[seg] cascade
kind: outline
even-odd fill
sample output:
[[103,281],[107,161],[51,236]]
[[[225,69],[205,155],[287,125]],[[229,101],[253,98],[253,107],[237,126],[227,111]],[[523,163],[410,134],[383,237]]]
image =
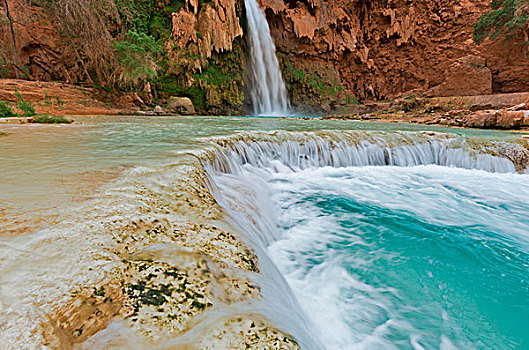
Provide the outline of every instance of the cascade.
[[214,170],[227,173],[239,173],[241,167],[247,164],[274,172],[291,171],[298,171],[309,168],[363,166],[400,166],[435,165],[482,170],[501,173],[516,172],[514,165],[510,160],[472,149],[462,138],[445,138],[442,134],[430,136],[418,133],[395,133],[391,135],[365,135],[361,133],[340,131],[342,132],[326,132],[320,135],[302,132],[296,133],[244,133],[228,138],[219,138],[214,141],[220,146],[210,158],[210,163]]

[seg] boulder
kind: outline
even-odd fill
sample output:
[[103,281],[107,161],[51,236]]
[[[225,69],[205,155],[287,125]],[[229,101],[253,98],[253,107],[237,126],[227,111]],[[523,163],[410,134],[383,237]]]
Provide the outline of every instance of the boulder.
[[497,111],[486,110],[482,111],[475,112],[463,118],[463,124],[465,127],[478,128],[492,128],[496,127],[497,119]]
[[191,115],[195,113],[195,109],[193,104],[191,100],[189,98],[185,97],[170,97],[167,102],[167,109],[174,113],[185,115]]
[[526,111],[522,111],[524,112],[524,116],[523,121],[521,125],[521,126],[528,127],[529,127],[529,110],[524,110]]
[[164,114],[164,110],[160,105],[159,107],[158,105],[154,107],[153,112],[158,115],[162,115]]
[[485,59],[479,56],[469,55],[456,60],[446,69],[444,82],[430,89],[427,95],[432,96],[464,96],[487,95],[492,94],[492,75],[491,71],[486,65]]
[[524,121],[525,115],[525,111],[517,111],[501,110],[497,115],[497,127],[507,129],[511,129],[520,128]]

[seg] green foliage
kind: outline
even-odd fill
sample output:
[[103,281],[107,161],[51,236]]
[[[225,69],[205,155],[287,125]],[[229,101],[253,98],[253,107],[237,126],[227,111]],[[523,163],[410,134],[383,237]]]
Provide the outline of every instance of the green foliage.
[[121,41],[115,45],[118,55],[118,59],[120,67],[120,79],[125,85],[136,86],[151,81],[156,78],[157,74],[158,66],[156,62],[156,56],[162,52],[159,44],[153,37],[142,32],[138,32],[134,30],[130,30],[127,35],[126,40]]
[[10,106],[6,103],[2,101],[0,101],[0,118],[5,118],[16,117],[17,115]]
[[60,109],[62,109],[64,104],[64,100],[63,102],[62,100],[58,95],[56,98],[56,101]]
[[35,110],[32,104],[28,102],[26,102],[21,94],[16,90],[15,91],[15,95],[17,98],[17,103],[16,103],[18,110],[19,108],[22,112],[22,116],[27,117],[32,117],[36,115]]
[[42,115],[37,115],[33,117],[31,121],[32,123],[53,124],[69,124],[73,122],[61,116],[51,116],[44,114],[40,114]]
[[177,77],[171,76],[166,76],[158,82],[157,86],[159,90],[170,95],[176,96],[187,97],[192,101],[196,109],[200,110],[204,110],[206,107],[206,97],[205,90],[197,86],[186,87]]
[[[214,85],[218,86],[227,84],[230,81],[235,80],[238,78],[235,71],[230,68],[232,68],[228,57],[224,57],[225,61],[225,65],[221,66],[213,62],[209,62],[206,68],[201,73],[193,75],[196,79],[208,85]],[[227,53],[225,56],[229,55],[231,53]]]
[[[345,92],[345,88],[343,87],[335,73],[333,73],[330,69],[319,72],[315,72],[308,74],[305,70],[294,68],[291,63],[287,61],[285,65],[284,76],[291,90],[297,86],[306,91],[309,91],[318,96],[323,97],[331,97],[335,98],[340,94]],[[358,100],[353,96],[347,96],[348,100],[355,104],[359,104]]]
[[509,37],[522,31],[526,31],[526,36],[529,23],[529,0],[492,0],[491,6],[493,11],[483,14],[474,28],[473,38],[475,42],[479,44],[487,38],[494,39],[503,35]]
[[[242,111],[244,96],[243,91],[244,79],[241,55],[247,42],[241,37],[239,43],[234,43],[234,51],[218,53],[218,57],[205,58],[200,56],[197,46],[175,47],[170,58],[164,47],[170,51],[168,43],[172,30],[173,13],[181,11],[186,5],[186,0],[34,0],[50,9],[49,13],[60,24],[60,32],[72,51],[72,55],[78,58],[79,69],[74,70],[77,79],[92,84],[100,96],[107,96],[109,102],[117,96],[116,90],[134,90],[143,89],[146,82],[151,84],[154,101],[162,100],[172,95],[190,98],[197,109],[201,111],[234,109]],[[198,10],[204,6],[215,6],[213,0],[198,0]],[[242,4],[237,3],[237,14],[244,20]],[[195,27],[197,37],[202,38],[206,33],[200,33]],[[180,62],[190,62],[178,69]],[[198,68],[196,61],[201,62]]]
[[348,96],[347,98],[346,96],[346,103],[352,105],[361,105],[361,104],[356,97],[352,96]]
[[0,100],[0,117],[31,117],[31,122],[34,123],[59,124],[68,124],[72,122],[64,117],[58,116],[51,116],[44,114],[36,114],[34,109],[32,105],[24,100],[21,94],[17,91],[14,92],[17,98],[17,108],[21,110],[22,114],[15,113],[13,109],[6,103]]
[[167,40],[171,32],[172,22],[172,13],[177,12],[185,6],[184,1],[176,0],[172,0],[167,6],[161,5],[159,1],[155,0],[115,0],[120,13],[129,30],[133,30],[153,36],[157,40]]

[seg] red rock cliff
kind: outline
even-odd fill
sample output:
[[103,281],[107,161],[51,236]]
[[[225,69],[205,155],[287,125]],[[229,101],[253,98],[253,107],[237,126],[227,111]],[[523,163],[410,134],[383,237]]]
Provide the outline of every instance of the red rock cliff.
[[[284,69],[284,73],[294,106],[301,110],[305,108],[326,111],[355,102],[355,97],[362,101],[389,99],[408,92],[433,96],[468,95],[509,92],[529,91],[529,51],[520,38],[487,41],[478,47],[472,40],[473,27],[482,14],[490,9],[490,0],[435,0],[415,1],[393,0],[259,0],[266,13]],[[174,74],[182,75],[177,66],[184,64],[186,71],[200,71],[206,59],[212,61],[214,66],[225,66],[223,76],[233,76],[234,66],[244,61],[244,54],[227,63],[223,52],[230,52],[235,41],[243,41],[244,17],[242,13],[243,0],[212,0],[199,12],[199,0],[185,0],[185,8],[174,13],[172,33],[166,46]],[[7,0],[14,23],[20,75],[35,80],[54,80],[78,82],[88,75],[82,61],[66,49],[67,45],[57,32],[57,24],[38,6],[27,7],[26,2],[21,0]],[[231,88],[213,89],[203,80],[196,94],[203,96],[204,112],[217,113],[205,107],[219,105],[218,100],[227,100],[221,104],[234,104],[239,112],[242,108],[242,84],[240,80]],[[11,35],[2,5],[0,12],[4,19],[0,27],[0,60],[12,57]],[[227,91],[238,98],[223,98],[218,91]],[[195,62],[180,59],[183,54],[197,58]],[[245,46],[239,43],[236,51],[242,53]],[[176,90],[189,89],[188,85],[182,84]],[[181,78],[189,85],[194,81]],[[237,72],[238,80],[243,75]]]
[[337,71],[342,84],[360,99],[366,100],[391,98],[403,93],[415,90],[426,91],[431,95],[455,95],[529,91],[529,62],[527,46],[515,38],[511,40],[500,39],[477,46],[472,39],[473,28],[482,14],[490,9],[490,0],[439,0],[417,1],[391,0],[259,0],[266,12],[277,47],[285,59],[294,67],[310,72],[321,72],[325,67]]

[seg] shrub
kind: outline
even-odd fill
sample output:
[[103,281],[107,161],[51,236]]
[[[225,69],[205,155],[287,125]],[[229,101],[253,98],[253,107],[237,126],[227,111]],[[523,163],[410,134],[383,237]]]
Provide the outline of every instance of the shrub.
[[0,101],[0,118],[4,118],[15,117],[17,116],[15,112],[13,110],[9,105],[2,101]]
[[54,124],[69,124],[73,122],[61,116],[51,116],[44,114],[40,115],[37,115],[32,118],[32,123]]
[[98,83],[102,85],[112,80],[112,76],[114,64],[114,54],[112,28],[118,28],[122,24],[120,14],[114,0],[49,0],[49,8],[60,25],[58,29],[68,43],[68,47],[79,60],[87,74],[86,78],[91,82],[91,78],[88,72],[94,71],[97,77]]
[[483,14],[478,22],[474,27],[473,40],[479,44],[487,38],[494,39],[500,36],[510,37],[520,33],[524,34],[524,40],[529,41],[529,0],[492,0],[491,6],[493,11]]
[[122,84],[132,87],[138,87],[143,84],[156,78],[158,69],[156,62],[156,57],[161,51],[159,44],[153,37],[142,32],[138,32],[134,30],[129,30],[126,39],[114,44],[118,54],[119,70],[119,79]]
[[15,95],[17,98],[17,108],[21,110],[22,112],[22,116],[27,117],[31,117],[35,116],[35,110],[32,104],[28,102],[25,101],[23,97],[19,92],[15,90]]

